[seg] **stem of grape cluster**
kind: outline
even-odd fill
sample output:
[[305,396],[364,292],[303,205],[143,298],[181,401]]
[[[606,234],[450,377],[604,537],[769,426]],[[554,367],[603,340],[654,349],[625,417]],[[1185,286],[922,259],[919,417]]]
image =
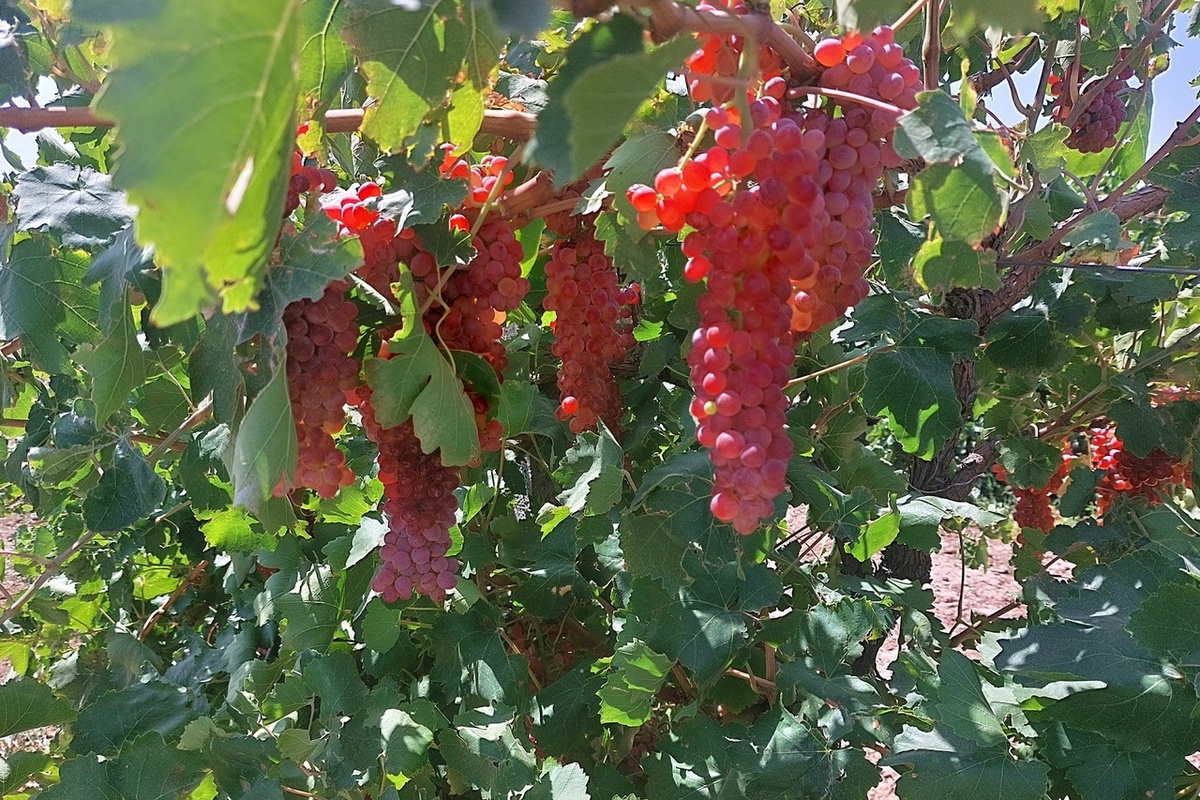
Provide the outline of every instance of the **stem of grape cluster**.
[[876,99],[853,93],[840,90],[809,86],[800,86],[789,89],[788,93],[790,97],[807,96],[820,96],[844,102],[854,103],[895,115],[897,118],[907,112],[897,106]]

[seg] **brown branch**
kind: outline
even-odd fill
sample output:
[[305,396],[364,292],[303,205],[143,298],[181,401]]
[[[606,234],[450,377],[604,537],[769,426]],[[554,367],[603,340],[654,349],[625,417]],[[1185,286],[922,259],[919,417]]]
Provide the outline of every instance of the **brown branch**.
[[[1014,260],[1020,263],[1007,271],[1001,288],[984,300],[975,318],[982,331],[1016,303],[1027,295],[1033,285],[1045,270],[1045,264],[1065,252],[1067,248],[1061,244],[1062,238],[1085,217],[1094,212],[1088,211],[1067,221],[1051,238],[1020,253]],[[1100,203],[1101,208],[1110,208],[1122,223],[1161,208],[1171,196],[1167,189],[1157,186],[1147,186],[1110,204],[1107,197]]]
[[161,618],[166,615],[174,604],[183,594],[199,577],[209,565],[208,560],[202,560],[194,566],[180,584],[171,594],[160,608],[156,609],[146,620],[138,636],[139,641],[145,641],[154,627]]
[[0,614],[0,626],[13,619],[41,588],[60,572],[64,565],[96,536],[96,532],[88,531],[81,536],[61,554],[49,562],[44,570],[20,596]]
[[968,80],[976,92],[982,94],[988,92],[993,88],[1008,79],[1013,71],[1020,71],[1026,68],[1031,60],[1030,56],[1036,53],[1038,41],[1034,39],[1018,52],[1007,65],[996,58],[997,68],[989,71],[976,73],[969,76]]
[[928,0],[917,0],[890,26],[894,31],[898,30],[915,18],[928,2]]
[[821,71],[818,64],[799,42],[767,15],[755,13],[741,15],[713,9],[705,10],[697,9],[672,0],[645,0],[641,2],[623,2],[618,4],[632,10],[650,8],[649,25],[654,36],[662,41],[682,32],[705,33],[748,37],[774,50],[798,77],[813,76]]
[[941,41],[941,5],[939,0],[928,0],[925,11],[925,29],[922,50],[924,73],[924,89],[933,90],[938,87],[940,75]]
[[553,200],[555,190],[551,176],[545,172],[538,172],[532,177],[503,195],[498,199],[498,204],[505,216],[512,217],[522,215]]
[[[41,108],[5,107],[0,109],[0,128],[9,128],[24,132],[30,132],[48,128],[69,128],[112,127],[114,123],[96,116],[90,107],[63,107]],[[501,109],[488,109],[485,114],[480,133],[520,141],[530,139],[536,126],[536,117],[530,113]],[[330,109],[323,117],[328,132],[354,132],[361,127],[364,115],[363,108]]]

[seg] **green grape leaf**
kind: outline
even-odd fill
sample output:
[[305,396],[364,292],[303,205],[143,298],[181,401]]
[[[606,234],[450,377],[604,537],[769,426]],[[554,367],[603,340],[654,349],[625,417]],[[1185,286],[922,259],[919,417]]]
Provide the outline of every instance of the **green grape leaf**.
[[152,250],[137,245],[132,226],[124,229],[116,236],[112,244],[92,261],[83,279],[83,283],[88,286],[99,283],[100,287],[98,320],[100,329],[105,335],[110,334],[125,309],[126,287],[130,273],[152,265]]
[[635,183],[653,185],[654,179],[660,170],[676,165],[680,157],[676,139],[667,132],[658,128],[644,127],[634,131],[613,152],[605,164],[607,172],[605,179],[605,189],[613,195],[613,205],[623,219],[635,221],[637,214],[626,197],[627,190]]
[[936,701],[930,705],[931,713],[958,735],[974,741],[983,747],[1007,745],[1007,738],[1002,724],[984,693],[974,663],[958,652],[949,651],[942,654],[938,664],[938,674],[940,681]]
[[618,724],[629,727],[639,727],[650,718],[654,699],[673,663],[671,659],[653,650],[643,641],[635,639],[617,648],[607,669],[604,685],[599,692],[601,722]]
[[1122,240],[1121,231],[1121,221],[1114,212],[1106,209],[1087,216],[1070,230],[1063,238],[1063,243],[1069,246],[1097,245],[1109,250],[1116,250]]
[[[300,52],[301,0],[267,0],[234,7],[220,0],[166,0],[128,13],[112,30],[111,58],[114,66],[95,102],[98,115],[116,121],[120,150],[112,181],[139,210],[136,224],[139,243],[155,246],[156,259],[164,271],[162,295],[151,316],[162,327],[185,320],[221,297],[227,311],[249,310],[279,232],[293,144],[298,83],[295,66]],[[89,19],[85,9],[76,9],[77,22],[112,23],[107,14]]]
[[355,660],[348,652],[340,651],[317,657],[306,665],[303,676],[304,681],[321,700],[321,716],[328,720],[344,715],[351,716],[359,712],[367,698],[368,691],[358,674],[358,670]]
[[[234,503],[258,514],[273,495],[275,489],[281,482],[289,486],[294,476],[298,455],[298,446],[285,369],[277,368],[273,376],[252,403],[236,431],[230,475],[234,488]],[[284,363],[283,353],[276,353],[277,363]]]
[[44,685],[26,677],[18,677],[0,685],[0,738],[8,737],[31,729],[70,722],[76,715],[70,702],[57,697]]
[[954,390],[952,374],[953,358],[948,354],[931,348],[919,347],[900,347],[893,351],[877,353],[868,361],[862,399],[868,414],[885,416],[904,451],[920,458],[929,458],[962,426],[958,400]]
[[75,357],[92,378],[92,396],[96,409],[96,422],[103,425],[112,414],[126,406],[130,394],[145,382],[145,361],[130,312],[126,310],[119,315],[117,325],[106,339],[94,348],[80,348]]
[[914,270],[916,279],[923,288],[944,290],[957,287],[964,288],[986,288],[994,291],[1000,288],[1000,280],[996,268],[996,254],[988,250],[981,251],[963,242],[934,239],[922,244],[914,259]]
[[1047,791],[1049,767],[1042,761],[1014,760],[1005,747],[977,748],[952,736],[947,732],[934,731],[926,733],[907,727],[896,739],[893,754],[880,760],[882,765],[910,764],[914,769],[902,774],[897,784],[897,793],[904,800],[941,800],[945,798],[977,796],[980,786],[988,786],[988,797],[997,800],[1041,800]]
[[76,753],[113,754],[124,749],[128,743],[148,732],[169,736],[179,733],[197,714],[189,707],[187,691],[161,681],[154,681],[147,683],[137,683],[125,689],[104,694],[85,707],[72,726],[71,750]]
[[1000,446],[1000,463],[1008,474],[1009,480],[1014,486],[1039,490],[1047,485],[1062,464],[1062,452],[1059,447],[1036,439],[1022,438],[1005,440]]
[[[549,85],[547,107],[540,116],[537,135],[530,145],[530,157],[554,172],[557,183],[566,184],[575,180],[604,156],[620,138],[625,127],[662,81],[666,71],[676,66],[695,49],[695,40],[687,35],[652,50],[645,50],[642,27],[630,16],[618,13],[609,21],[590,28],[572,42],[566,52],[566,63]],[[603,115],[595,114],[597,107],[606,109]]]
[[1174,790],[1173,775],[1178,772],[1178,758],[1162,752],[1132,752],[1118,748],[1097,735],[1071,730],[1071,745],[1065,756],[1070,761],[1065,772],[1082,800],[1125,800],[1132,797],[1170,797]]
[[582,752],[603,733],[598,717],[602,707],[602,695],[598,696],[604,681],[603,676],[591,674],[590,663],[585,663],[574,668],[561,678],[540,690],[534,697],[532,715],[533,732],[541,750],[549,755],[561,757],[573,752]]
[[427,386],[412,403],[411,410],[415,432],[425,453],[440,451],[441,462],[446,466],[460,466],[475,462],[480,456],[480,445],[473,404],[467,396],[463,384],[450,364],[439,356]]
[[1003,369],[1019,374],[1037,372],[1052,369],[1070,357],[1071,350],[1057,337],[1053,323],[1043,310],[1032,308],[1025,308],[1004,314],[990,325],[987,332],[988,343],[984,352],[986,360]]
[[217,549],[235,553],[250,553],[270,543],[273,538],[256,528],[253,520],[242,508],[226,508],[210,514],[197,514],[198,518],[203,519],[200,529],[209,546]]
[[404,187],[396,191],[397,196],[407,194],[411,199],[412,205],[406,216],[398,221],[402,224],[410,220],[412,224],[431,224],[440,219],[446,207],[456,208],[466,196],[467,190],[466,181],[442,177],[432,165],[417,172],[408,156],[388,156],[380,161],[380,170],[390,187]]
[[10,340],[18,337],[35,365],[51,373],[64,373],[71,370],[67,349],[63,343],[80,344],[97,339],[98,295],[95,289],[84,285],[85,266],[64,253],[54,254],[50,240],[43,236],[35,236],[13,245],[8,261],[0,266],[0,339]]
[[567,487],[558,497],[559,502],[573,514],[583,513],[589,516],[605,514],[619,502],[623,489],[623,451],[607,427],[601,424],[599,433],[585,432],[579,436],[574,446],[568,450],[554,475],[560,484]]
[[88,494],[83,504],[83,519],[89,529],[98,532],[113,532],[122,530],[150,516],[162,501],[166,493],[166,484],[136,446],[122,440],[117,446],[112,460],[96,485]]
[[348,19],[347,4],[341,0],[307,0],[302,7],[301,27],[303,42],[300,50],[299,73],[300,110],[302,119],[307,115],[309,122],[308,130],[298,138],[299,147],[307,154],[319,149],[325,128],[322,115],[336,101],[345,82],[354,72],[353,54],[339,33]]
[[463,148],[471,143],[483,117],[482,96],[501,48],[487,10],[456,0],[431,0],[416,10],[384,0],[365,0],[352,8],[349,22],[343,31],[359,59],[361,70],[367,80],[367,92],[377,102],[367,107],[361,132],[387,152],[397,152],[407,149],[422,125],[446,121],[450,140]]
[[339,594],[336,580],[327,566],[317,565],[311,567],[303,576],[296,588],[275,601],[279,615],[286,623],[281,636],[282,647],[296,652],[325,649],[333,639],[341,612]]
[[901,516],[898,512],[890,512],[868,523],[858,537],[844,546],[845,551],[859,561],[864,563],[877,554],[894,541],[900,532]]
[[89,167],[81,167],[66,162],[38,167],[19,176],[12,195],[18,200],[17,217],[19,225],[25,230],[44,229],[60,234],[63,244],[69,247],[89,248],[108,243],[134,219],[134,211],[122,192],[113,190],[108,176]]
[[1200,665],[1200,623],[1194,611],[1200,607],[1200,588],[1193,584],[1168,584],[1150,596],[1131,614],[1127,628],[1137,641],[1155,653],[1173,655],[1189,665]]

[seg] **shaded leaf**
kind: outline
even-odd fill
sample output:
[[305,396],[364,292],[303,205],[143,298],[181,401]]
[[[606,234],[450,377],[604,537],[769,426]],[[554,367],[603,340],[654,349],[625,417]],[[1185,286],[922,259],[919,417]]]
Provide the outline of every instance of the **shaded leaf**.
[[36,168],[19,176],[13,194],[18,200],[17,219],[23,229],[44,229],[60,234],[63,244],[69,247],[93,247],[107,243],[133,220],[135,209],[129,205],[123,193],[113,189],[108,176],[93,169],[68,163],[59,163]]

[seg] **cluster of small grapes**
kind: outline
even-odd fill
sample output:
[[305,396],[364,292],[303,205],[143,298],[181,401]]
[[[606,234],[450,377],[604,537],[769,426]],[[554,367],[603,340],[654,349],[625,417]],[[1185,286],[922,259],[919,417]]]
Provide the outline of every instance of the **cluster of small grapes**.
[[[1052,508],[1052,498],[1060,492],[1070,470],[1076,459],[1075,454],[1068,448],[1064,453],[1058,470],[1045,485],[1039,488],[1025,487],[1016,487],[1012,489],[1015,499],[1014,520],[1020,528],[1032,528],[1048,533],[1055,524],[1055,518]],[[1002,482],[1007,482],[1007,473],[1001,465],[994,465],[993,471],[997,479]]]
[[446,556],[451,543],[449,532],[455,521],[458,504],[454,493],[459,484],[458,469],[443,466],[438,453],[424,454],[411,420],[386,430],[378,424],[368,388],[359,388],[360,409],[366,434],[378,447],[378,475],[384,487],[383,509],[387,514],[389,529],[380,552],[383,563],[371,586],[388,602],[408,600],[417,592],[441,603],[456,583],[457,561]]
[[[711,512],[743,535],[754,532],[762,520],[774,515],[774,500],[785,488],[787,463],[794,449],[785,428],[786,388],[795,354],[795,333],[790,329],[792,282],[812,274],[818,268],[809,254],[830,222],[816,178],[825,136],[819,129],[804,130],[796,119],[783,116],[784,81],[776,77],[765,84],[763,97],[749,104],[750,119],[743,119],[736,109],[710,108],[705,122],[714,132],[715,145],[684,164],[658,173],[654,187],[635,185],[627,194],[645,229],[661,225],[673,233],[688,225],[695,229],[684,239],[685,277],[693,281],[707,279],[706,290],[698,301],[701,323],[693,337],[688,359],[695,396],[690,410],[697,421],[697,438],[709,451],[715,470]],[[743,124],[749,129],[743,145]]]
[[600,419],[612,430],[618,430],[623,407],[622,397],[611,367],[624,360],[633,345],[631,306],[639,300],[637,285],[622,290],[612,259],[605,254],[603,244],[594,237],[589,227],[581,225],[570,237],[560,239],[554,244],[549,262],[545,266],[547,293],[544,303],[545,310],[555,312],[553,354],[563,362],[557,380],[560,391],[559,418],[567,421],[574,433],[594,428]]
[[[487,204],[488,200],[513,183],[514,175],[507,170],[508,160],[504,155],[492,154],[483,156],[476,165],[465,159],[454,155],[454,145],[446,144],[441,147],[443,154],[443,160],[438,172],[445,178],[464,180],[468,182],[468,194],[463,205],[468,208],[480,208]],[[496,183],[502,184],[497,188]]]
[[[1082,153],[1098,153],[1116,145],[1116,135],[1128,114],[1120,95],[1127,87],[1134,74],[1132,67],[1126,67],[1115,79],[1108,83],[1088,105],[1073,125],[1070,134],[1064,142],[1067,146]],[[1054,76],[1050,91],[1057,97],[1053,116],[1059,120],[1067,119],[1071,112],[1071,103],[1063,88],[1063,82]],[[1085,93],[1091,85],[1095,85],[1096,79],[1081,88],[1081,93]]]
[[1179,457],[1170,455],[1155,447],[1144,457],[1139,457],[1126,450],[1123,443],[1116,435],[1114,426],[1107,424],[1096,424],[1089,431],[1089,452],[1093,467],[1105,472],[1097,484],[1097,509],[1102,515],[1118,496],[1145,498],[1151,504],[1160,503],[1162,491],[1170,491],[1174,486],[1191,484],[1191,469]]
[[[733,100],[735,89],[739,84],[740,62],[743,56],[744,37],[712,34],[701,34],[700,47],[685,60],[689,94],[694,101],[699,103],[712,102],[719,104]],[[779,76],[782,70],[782,63],[777,53],[768,47],[759,46],[757,71],[763,81]],[[717,10],[740,14],[748,13],[745,0],[700,0],[697,10]],[[759,86],[748,86],[747,91],[753,93]]]
[[[825,139],[816,176],[829,221],[822,225],[822,236],[809,250],[817,269],[794,280],[792,329],[806,334],[824,327],[867,296],[869,289],[862,272],[870,265],[875,244],[873,195],[886,168],[897,168],[902,163],[891,142],[898,121],[894,112],[848,103],[833,117],[833,109],[808,111],[804,119],[804,128],[824,132]],[[890,103],[900,109],[915,109],[921,73],[896,42],[891,28],[881,27],[866,35],[853,33],[820,41],[813,52],[819,63],[827,67],[820,80],[820,86]]]
[[337,176],[329,170],[305,164],[304,159],[299,152],[293,154],[291,174],[288,186],[285,208],[283,216],[287,218],[300,204],[301,195],[310,192],[330,192],[337,188]]
[[328,198],[323,205],[323,209],[327,215],[337,223],[340,235],[359,235],[382,220],[376,202],[382,195],[382,189],[377,183],[369,181],[361,184],[355,184],[338,196]]
[[[338,448],[332,436],[344,428],[347,393],[354,391],[358,376],[358,363],[350,356],[357,344],[357,307],[345,297],[347,285],[340,280],[327,286],[321,298],[315,301],[305,299],[289,304],[282,315],[288,336],[286,365],[290,399],[294,415],[300,455],[294,485],[311,489],[324,498],[334,497],[340,487],[353,483],[354,475],[346,466],[344,455]],[[281,495],[288,487],[280,486],[276,492]]]

